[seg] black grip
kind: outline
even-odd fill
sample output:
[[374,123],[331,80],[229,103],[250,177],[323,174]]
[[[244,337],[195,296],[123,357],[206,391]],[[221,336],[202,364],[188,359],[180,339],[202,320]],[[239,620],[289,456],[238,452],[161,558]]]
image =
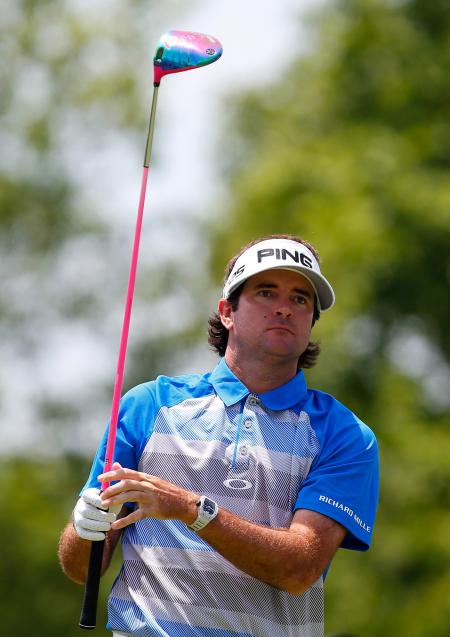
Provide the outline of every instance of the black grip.
[[99,590],[103,555],[105,540],[92,542],[89,564],[88,572],[86,581],[83,601],[79,625],[82,629],[91,630],[96,627],[98,596]]

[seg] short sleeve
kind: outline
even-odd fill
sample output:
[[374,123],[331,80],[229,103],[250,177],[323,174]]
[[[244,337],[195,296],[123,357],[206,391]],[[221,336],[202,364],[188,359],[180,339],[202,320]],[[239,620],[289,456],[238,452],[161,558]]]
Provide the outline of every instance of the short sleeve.
[[328,434],[324,434],[321,441],[321,450],[314,462],[308,475],[301,488],[294,509],[306,509],[313,510],[329,517],[343,525],[349,531],[341,547],[356,550],[367,550],[370,546],[378,503],[379,477],[378,448],[374,433],[352,413],[347,411],[335,414],[328,426]]
[[[152,432],[155,414],[155,403],[152,396],[151,383],[146,383],[137,386],[124,395],[120,403],[119,415],[114,453],[114,461],[118,462],[124,467],[137,470],[142,451]],[[108,426],[98,447],[88,479],[82,490],[91,487],[99,488],[100,484],[96,477],[103,472],[109,426]]]

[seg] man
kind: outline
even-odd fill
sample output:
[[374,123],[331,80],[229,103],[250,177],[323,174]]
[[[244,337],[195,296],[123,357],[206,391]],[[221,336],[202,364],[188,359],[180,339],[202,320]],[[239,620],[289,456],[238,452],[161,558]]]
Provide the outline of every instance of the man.
[[[302,368],[313,365],[319,353],[318,345],[310,341],[311,325],[335,302],[332,287],[321,273],[316,250],[301,238],[275,234],[247,245],[227,266],[223,296],[209,325],[210,342],[223,357],[212,373],[171,378],[162,377],[134,388],[122,399],[115,462],[110,472],[102,474],[105,440],[101,443],[88,480],[60,542],[60,560],[65,573],[78,583],[84,581],[91,541],[102,539],[108,530],[103,569],[107,567],[119,537],[122,543],[123,565],[110,594],[108,627],[114,635],[230,637],[323,637],[323,579],[338,547],[365,551],[370,545],[378,492],[378,461],[376,440],[370,429],[332,396],[307,388]],[[98,488],[102,480],[113,483],[99,497]]]

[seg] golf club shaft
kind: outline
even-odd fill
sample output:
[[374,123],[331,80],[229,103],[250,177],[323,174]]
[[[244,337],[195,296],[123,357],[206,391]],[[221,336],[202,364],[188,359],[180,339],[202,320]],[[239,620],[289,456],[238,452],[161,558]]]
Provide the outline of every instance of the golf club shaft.
[[144,156],[144,168],[148,168],[150,163],[151,154],[154,129],[156,114],[157,101],[159,88],[159,82],[154,82],[153,87],[153,93],[150,116],[146,146]]
[[[158,91],[158,84],[154,86],[150,118],[144,158],[144,164],[134,239],[124,313],[119,352],[112,402],[110,422],[108,432],[104,464],[104,472],[110,471],[113,463],[118,421],[119,407],[122,388],[131,314],[134,292],[141,232],[153,137]],[[98,595],[101,573],[101,566],[103,557],[104,541],[92,543],[84,596],[79,626],[85,629],[93,629],[96,625]],[[102,483],[102,492],[108,487],[110,483]]]

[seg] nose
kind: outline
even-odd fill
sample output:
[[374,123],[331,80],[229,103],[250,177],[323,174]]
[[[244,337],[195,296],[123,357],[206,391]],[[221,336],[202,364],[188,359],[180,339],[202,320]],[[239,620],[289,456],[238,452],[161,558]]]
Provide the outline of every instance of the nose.
[[291,318],[293,313],[292,314],[292,310],[287,306],[285,305],[283,306],[278,308],[276,312],[276,315],[281,317],[285,319]]

